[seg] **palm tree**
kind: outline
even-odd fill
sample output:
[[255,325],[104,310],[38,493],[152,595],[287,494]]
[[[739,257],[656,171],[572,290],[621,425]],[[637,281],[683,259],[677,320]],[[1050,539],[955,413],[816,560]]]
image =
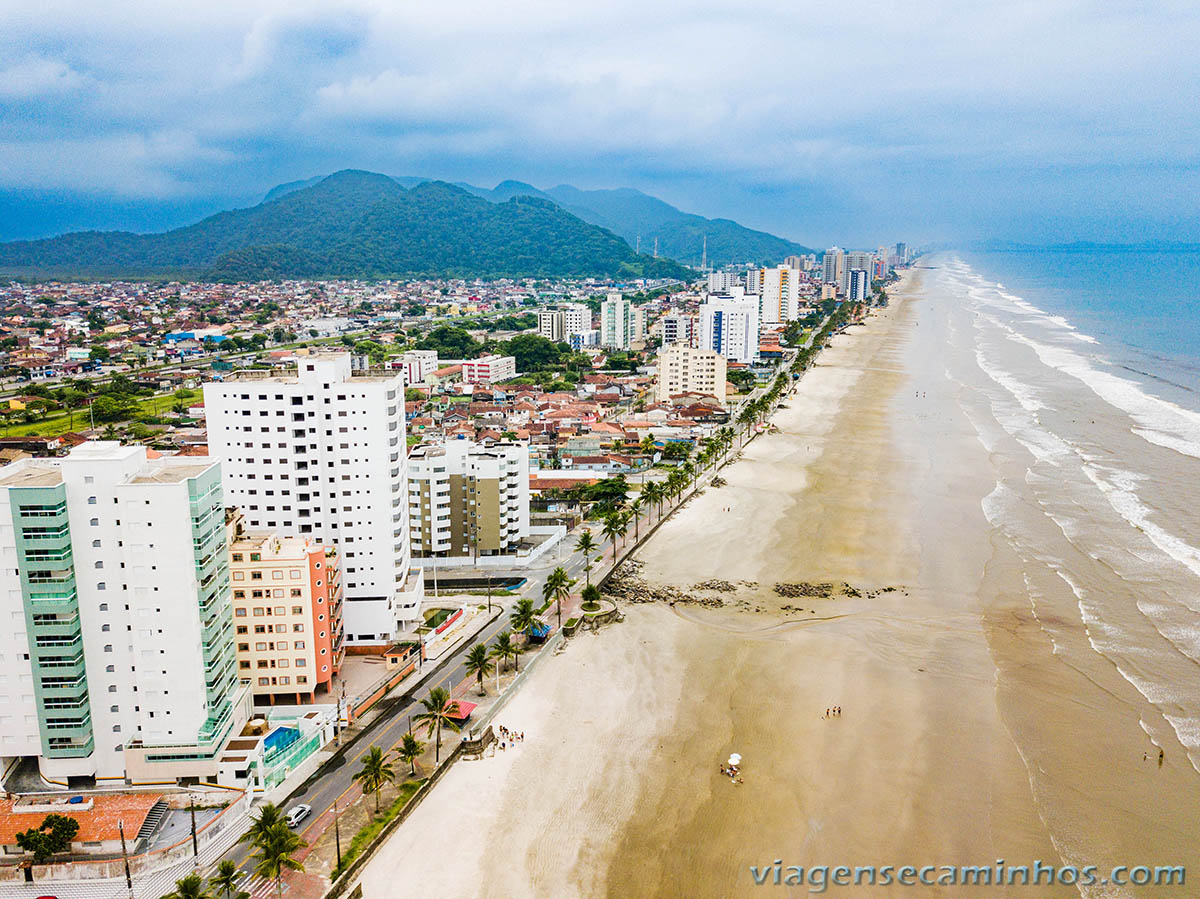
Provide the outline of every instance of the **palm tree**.
[[561,602],[570,597],[570,588],[572,583],[565,569],[558,566],[548,577],[543,587],[543,597],[546,602],[554,601],[556,605],[558,627],[561,629],[562,622],[561,613]]
[[585,569],[586,583],[590,586],[590,572],[592,565],[591,556],[598,548],[590,530],[586,528],[579,537],[575,545],[575,550],[583,554],[585,563]]
[[435,686],[421,702],[425,710],[414,716],[414,720],[425,724],[427,736],[436,731],[435,764],[440,760],[440,743],[442,727],[446,727],[455,732],[460,732],[460,727],[451,715],[458,712],[458,702],[451,699],[449,692],[444,688]]
[[660,516],[661,514],[661,505],[664,493],[662,486],[659,482],[651,481],[644,486],[642,492],[642,496],[647,503],[653,505],[657,505]]
[[238,889],[237,880],[241,873],[236,863],[230,859],[225,859],[219,863],[216,873],[210,878],[209,883],[210,890],[214,892],[217,899],[222,896],[226,899],[249,899],[250,893]]
[[493,672],[494,666],[489,656],[488,649],[484,643],[476,643],[468,652],[465,662],[466,674],[476,676],[481,697],[485,695],[484,678]]
[[379,814],[380,794],[384,785],[395,782],[395,773],[391,763],[382,749],[379,745],[371,745],[364,756],[360,770],[353,775],[353,779],[361,784],[364,794],[375,793],[375,814]]
[[256,860],[255,873],[263,877],[275,880],[277,896],[282,897],[282,876],[286,870],[304,871],[304,865],[293,857],[296,851],[308,845],[281,820],[270,827],[266,832],[263,840],[251,857]]
[[251,843],[257,846],[262,844],[273,826],[284,820],[282,811],[278,806],[268,802],[260,807],[258,816],[252,819],[252,823],[250,827],[242,836],[238,842]]
[[625,526],[622,523],[617,513],[611,513],[605,518],[602,530],[603,539],[611,540],[614,557],[614,565],[617,555],[617,539],[623,535]]
[[537,614],[533,604],[533,599],[523,598],[518,601],[516,606],[510,615],[510,624],[514,632],[523,633],[528,641],[530,630],[538,624]]
[[176,882],[174,891],[166,895],[163,899],[211,899],[211,895],[206,886],[204,879],[199,874],[191,873]]
[[501,660],[501,664],[506,667],[509,659],[513,659],[515,664],[519,656],[520,650],[513,641],[511,632],[507,631],[503,631],[497,635],[491,649],[491,655]]
[[644,497],[639,495],[629,504],[628,511],[635,528],[635,544],[640,539],[638,526],[640,521],[641,514],[646,504]]
[[396,751],[399,759],[410,764],[410,774],[415,777],[415,764],[425,750],[425,745],[409,732],[402,737],[399,747]]

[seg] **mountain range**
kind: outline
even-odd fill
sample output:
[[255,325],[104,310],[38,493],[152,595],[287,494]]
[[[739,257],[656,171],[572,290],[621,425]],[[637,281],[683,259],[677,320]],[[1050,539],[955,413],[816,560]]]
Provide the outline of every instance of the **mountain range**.
[[[331,175],[278,185],[257,206],[217,213],[191,225],[159,233],[140,234],[124,231],[81,231],[50,238],[0,243],[0,273],[14,277],[189,278],[232,281],[289,278],[505,277],[687,277],[695,274],[675,259],[698,263],[706,240],[710,260],[771,262],[791,253],[812,252],[795,243],[721,219],[711,220],[682,212],[669,204],[631,189],[583,191],[566,185],[543,191],[518,181],[504,181],[494,189],[346,169]],[[657,239],[657,254],[636,252],[636,245],[652,247]]]

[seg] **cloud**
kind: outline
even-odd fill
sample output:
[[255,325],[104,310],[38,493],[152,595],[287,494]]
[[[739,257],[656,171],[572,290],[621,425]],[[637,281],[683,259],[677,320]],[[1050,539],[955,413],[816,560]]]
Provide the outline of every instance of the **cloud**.
[[[570,179],[587,186],[636,186],[697,209],[816,239],[814,227],[851,227],[856,217],[896,227],[996,229],[1053,198],[1086,228],[1089,195],[1102,180],[1106,205],[1161,190],[1166,172],[1194,172],[1200,128],[1194,85],[1200,72],[1200,9],[1184,2],[1107,3],[1096,0],[920,0],[902,5],[856,0],[830,5],[778,2],[535,0],[503,4],[480,0],[200,2],[150,6],[125,0],[92,7],[47,0],[44,8],[0,11],[0,58],[17,60],[0,71],[0,105],[19,105],[0,121],[0,188],[34,185],[160,197],[195,191],[249,197],[280,181],[349,166],[493,183],[508,176],[547,185]],[[1170,221],[1186,220],[1191,198],[1170,191],[1157,197]]]

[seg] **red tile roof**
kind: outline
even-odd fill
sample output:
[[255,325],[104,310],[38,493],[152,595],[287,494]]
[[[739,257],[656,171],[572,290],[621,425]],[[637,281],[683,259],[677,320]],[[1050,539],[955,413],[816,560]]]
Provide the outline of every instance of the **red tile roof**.
[[[66,815],[79,822],[80,828],[74,842],[119,840],[118,821],[123,822],[127,835],[136,835],[153,805],[163,797],[158,794],[135,794],[131,795],[95,795],[91,797],[92,807],[88,809],[85,802],[77,805],[63,803],[52,812]],[[16,833],[39,826],[48,813],[43,806],[34,806],[42,810],[32,812],[23,810],[30,802],[0,799],[0,845],[16,845]]]

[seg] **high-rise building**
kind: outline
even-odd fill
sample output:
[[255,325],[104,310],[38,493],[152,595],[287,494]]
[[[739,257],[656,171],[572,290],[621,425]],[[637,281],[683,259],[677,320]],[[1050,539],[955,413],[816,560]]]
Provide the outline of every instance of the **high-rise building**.
[[539,336],[555,342],[564,342],[567,335],[564,312],[557,310],[539,310],[537,314]]
[[568,341],[572,349],[578,351],[586,347],[598,347],[601,345],[600,338],[600,332],[596,329],[589,329],[575,332],[569,334]]
[[271,531],[247,531],[242,511],[230,508],[227,513],[235,637],[240,680],[259,701],[305,704],[329,693],[333,677],[339,673],[344,658],[343,597],[339,555],[335,549],[301,537],[283,537]]
[[423,570],[411,565],[407,511],[407,477],[403,380],[399,373],[351,372],[347,353],[302,357],[296,372],[280,374],[257,371],[236,372],[204,387],[210,453],[221,461],[227,501],[243,510],[248,528],[273,530],[335,546],[341,554],[345,599],[344,624],[347,644],[378,645],[391,642],[404,627],[418,623],[423,592]]
[[[761,269],[756,266],[748,269],[745,274],[745,280],[744,293],[757,295],[761,293],[762,286]],[[730,288],[720,293],[724,295],[738,295],[737,285],[730,285]]]
[[874,256],[871,252],[852,251],[845,254],[844,267],[840,287],[842,291],[848,295],[849,291],[849,280],[850,272],[854,270],[861,270],[870,273],[874,266]]
[[909,262],[907,243],[897,242],[895,249],[895,254],[900,265],[905,265]]
[[845,262],[844,253],[839,247],[831,247],[825,251],[822,261],[822,279],[823,283],[838,285],[842,283]]
[[685,346],[664,346],[658,356],[658,398],[660,402],[668,402],[671,397],[682,393],[693,392],[711,395],[724,404],[726,396],[726,377],[727,365],[725,357],[713,350],[692,348]]
[[609,293],[601,305],[601,343],[603,347],[628,350],[632,339],[633,322],[632,304],[619,293]]
[[695,316],[682,313],[669,313],[660,318],[661,334],[661,341],[664,346],[675,345],[692,346],[695,341],[697,329]]
[[36,757],[42,777],[62,783],[73,777],[139,783],[218,778],[222,751],[250,715],[249,693],[238,684],[220,464],[206,457],[149,458],[146,448],[96,441],[83,444],[61,459],[24,459],[0,469],[0,596],[9,622],[0,637],[5,676],[0,681],[3,758]]
[[566,303],[561,308],[564,319],[564,333],[568,336],[574,333],[591,330],[592,326],[592,315],[591,310],[587,305],[579,303]]
[[760,322],[764,324],[776,324],[789,322],[797,319],[800,302],[800,288],[802,277],[798,269],[785,266],[760,269],[759,282],[761,286]]
[[698,348],[713,350],[729,361],[748,363],[756,361],[759,357],[759,302],[757,297],[749,297],[742,299],[710,296],[708,300],[700,306]]
[[863,302],[869,299],[871,286],[871,273],[863,269],[851,269],[849,273],[848,288],[848,298],[853,302]]
[[643,343],[647,335],[646,313],[645,306],[631,306],[629,319],[630,323],[630,343]]
[[709,273],[707,280],[709,293],[726,295],[735,287],[744,286],[742,273],[735,271],[716,271]]
[[451,440],[443,444],[423,444],[414,448],[410,456],[409,506],[413,551],[423,557],[438,556],[458,557],[515,553],[520,544],[529,534],[529,467],[528,446],[515,442],[474,442],[466,440]]

